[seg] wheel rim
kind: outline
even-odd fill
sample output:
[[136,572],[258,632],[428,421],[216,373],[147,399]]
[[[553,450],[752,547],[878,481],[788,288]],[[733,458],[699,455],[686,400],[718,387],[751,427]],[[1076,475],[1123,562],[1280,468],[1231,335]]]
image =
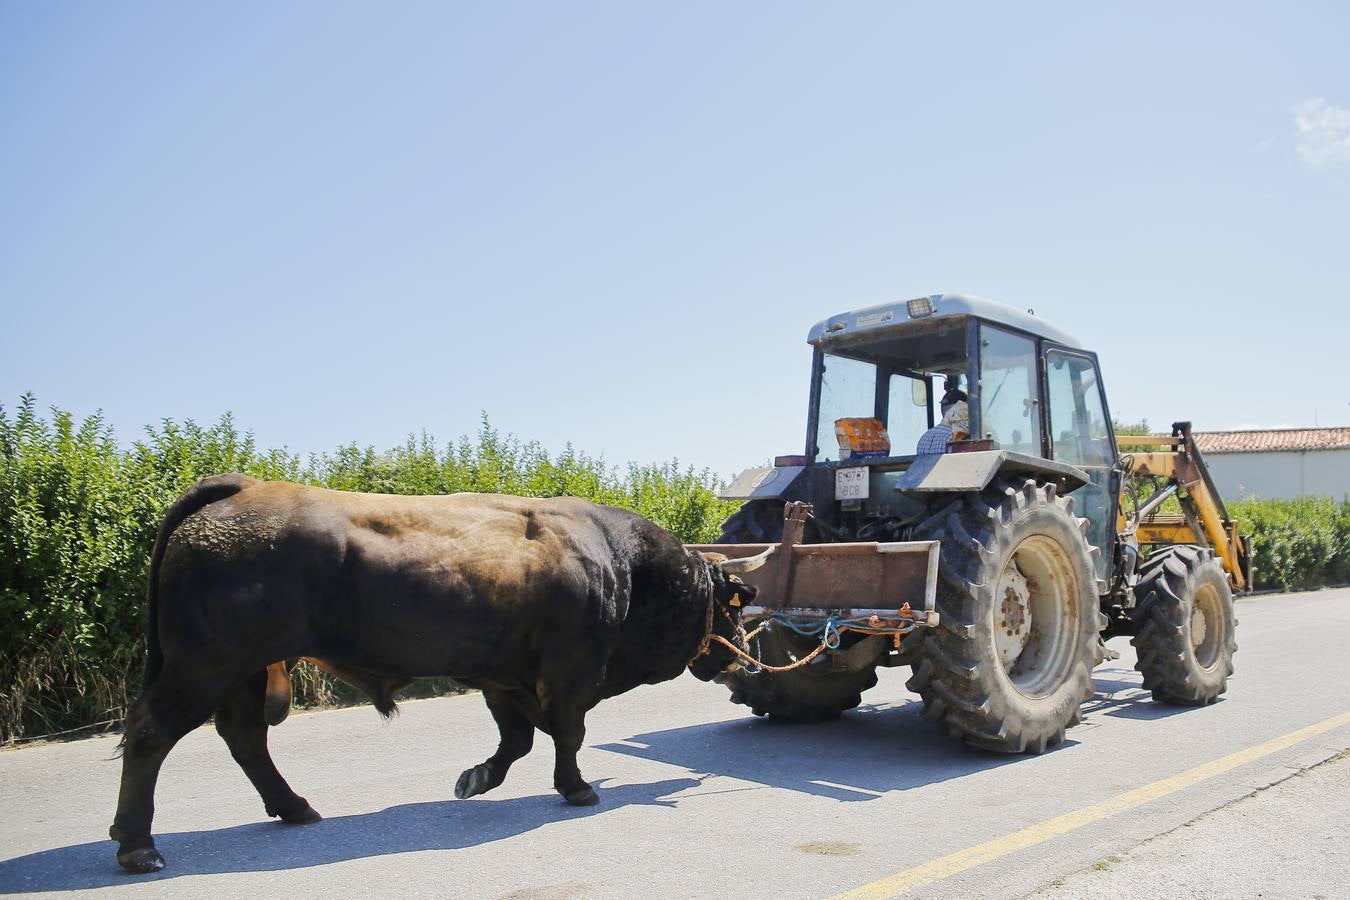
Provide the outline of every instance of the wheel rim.
[[1212,669],[1218,661],[1223,631],[1224,615],[1219,590],[1213,584],[1203,584],[1197,589],[1193,600],[1189,626],[1189,637],[1192,650],[1199,665],[1205,669]]
[[1033,536],[1019,544],[1009,558],[1000,575],[993,609],[995,644],[1004,672],[1017,690],[1028,697],[1046,697],[1064,683],[1075,661],[1080,601],[1077,578],[1068,555],[1057,542],[1045,536]]

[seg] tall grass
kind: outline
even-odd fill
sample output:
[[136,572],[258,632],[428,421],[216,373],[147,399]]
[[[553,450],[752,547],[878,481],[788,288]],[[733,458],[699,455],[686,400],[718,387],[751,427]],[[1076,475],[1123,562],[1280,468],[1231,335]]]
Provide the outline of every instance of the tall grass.
[[[235,471],[263,479],[281,479],[345,490],[408,494],[497,492],[539,497],[573,495],[632,509],[690,542],[712,541],[720,522],[736,505],[716,499],[717,479],[710,473],[671,463],[616,468],[569,446],[555,456],[536,443],[500,434],[484,416],[476,435],[440,446],[425,432],[384,453],[353,444],[305,460],[284,450],[263,450],[226,415],[213,425],[164,420],[127,448],[120,447],[111,428],[99,413],[77,422],[69,412],[54,408],[43,414],[31,393],[22,397],[12,413],[0,405],[0,742],[120,721],[139,685],[144,645],[144,596],[150,553],[162,513],[184,489],[205,475]],[[352,700],[351,690],[312,670],[296,678],[297,702],[311,704]]]

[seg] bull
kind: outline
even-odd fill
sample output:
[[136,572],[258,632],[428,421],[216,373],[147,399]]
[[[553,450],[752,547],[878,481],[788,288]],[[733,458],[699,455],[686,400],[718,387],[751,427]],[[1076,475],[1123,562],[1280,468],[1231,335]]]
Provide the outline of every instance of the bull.
[[267,729],[284,719],[291,700],[287,662],[305,657],[363,691],[385,717],[395,712],[394,694],[417,677],[449,675],[480,690],[501,735],[495,754],[461,774],[453,792],[462,799],[499,787],[513,763],[531,751],[535,728],[551,736],[555,747],[554,787],[570,805],[595,805],[599,797],[577,768],[587,712],[605,698],[675,677],[687,668],[705,682],[738,665],[735,654],[712,634],[733,642],[739,633],[739,603],[753,598],[755,590],[734,577],[763,561],[704,558],[638,514],[571,498],[534,499],[480,494],[412,497],[341,492],[225,474],[202,480],[186,491],[168,511],[157,536],[149,573],[146,671],[143,692],[127,715],[118,806],[110,835],[118,843],[117,862],[131,872],[150,872],[165,866],[151,834],[155,785],[162,762],[178,740],[213,716],[216,729],[262,799],[267,814],[289,824],[308,824],[322,817],[283,780],[267,750]]

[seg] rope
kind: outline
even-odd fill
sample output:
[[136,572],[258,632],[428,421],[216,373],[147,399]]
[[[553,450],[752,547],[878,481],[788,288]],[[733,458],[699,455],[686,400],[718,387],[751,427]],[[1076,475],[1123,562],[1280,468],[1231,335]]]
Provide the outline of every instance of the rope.
[[[898,648],[900,638],[914,630],[915,622],[906,619],[884,620],[874,614],[867,617],[842,617],[831,615],[823,620],[795,620],[784,613],[774,613],[762,626],[747,634],[723,608],[723,613],[736,627],[743,646],[738,646],[722,636],[709,631],[705,638],[702,652],[706,652],[708,645],[714,641],[729,649],[732,653],[758,670],[775,674],[794,670],[810,663],[824,651],[838,649],[842,633],[849,631],[872,635],[893,635]],[[781,624],[798,634],[809,637],[821,636],[821,643],[807,655],[787,665],[773,666],[753,656],[747,650],[752,639],[776,624]],[[907,603],[898,613],[901,618],[911,613]]]
[[900,618],[893,623],[874,614],[867,617],[846,618],[832,615],[823,620],[815,619],[795,620],[784,613],[773,613],[768,623],[783,625],[797,634],[808,637],[821,637],[823,643],[829,650],[839,649],[841,634],[846,631],[857,631],[873,634],[905,635],[914,629],[914,623],[905,620],[909,612],[908,606],[899,611]]
[[[710,586],[704,632],[697,651],[685,665],[690,669],[694,662],[708,653],[712,642],[716,641],[752,667],[752,673],[764,672],[775,673],[788,672],[809,664],[825,650],[838,650],[843,632],[851,631],[871,635],[891,635],[898,650],[903,635],[910,633],[916,627],[908,602],[899,610],[895,620],[884,620],[875,614],[865,617],[840,617],[832,614],[823,620],[811,619],[796,620],[784,613],[775,612],[761,625],[747,634],[742,626],[716,598],[715,589]],[[821,636],[821,644],[805,656],[785,666],[770,665],[748,653],[750,642],[776,624],[781,624],[800,635],[808,637]],[[735,630],[740,646],[713,632],[714,606],[718,609]]]
[[704,635],[701,640],[697,651],[686,664],[686,668],[692,668],[693,663],[710,651],[710,640],[713,636],[713,610],[715,602],[715,590],[710,588],[705,622]]

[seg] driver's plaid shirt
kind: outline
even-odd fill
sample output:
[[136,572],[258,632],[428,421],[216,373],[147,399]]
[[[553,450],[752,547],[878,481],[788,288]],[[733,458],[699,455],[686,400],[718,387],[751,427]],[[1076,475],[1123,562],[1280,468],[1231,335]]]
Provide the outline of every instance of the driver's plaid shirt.
[[938,454],[945,453],[953,435],[951,427],[940,423],[923,434],[917,443],[916,454],[920,455],[927,454]]

